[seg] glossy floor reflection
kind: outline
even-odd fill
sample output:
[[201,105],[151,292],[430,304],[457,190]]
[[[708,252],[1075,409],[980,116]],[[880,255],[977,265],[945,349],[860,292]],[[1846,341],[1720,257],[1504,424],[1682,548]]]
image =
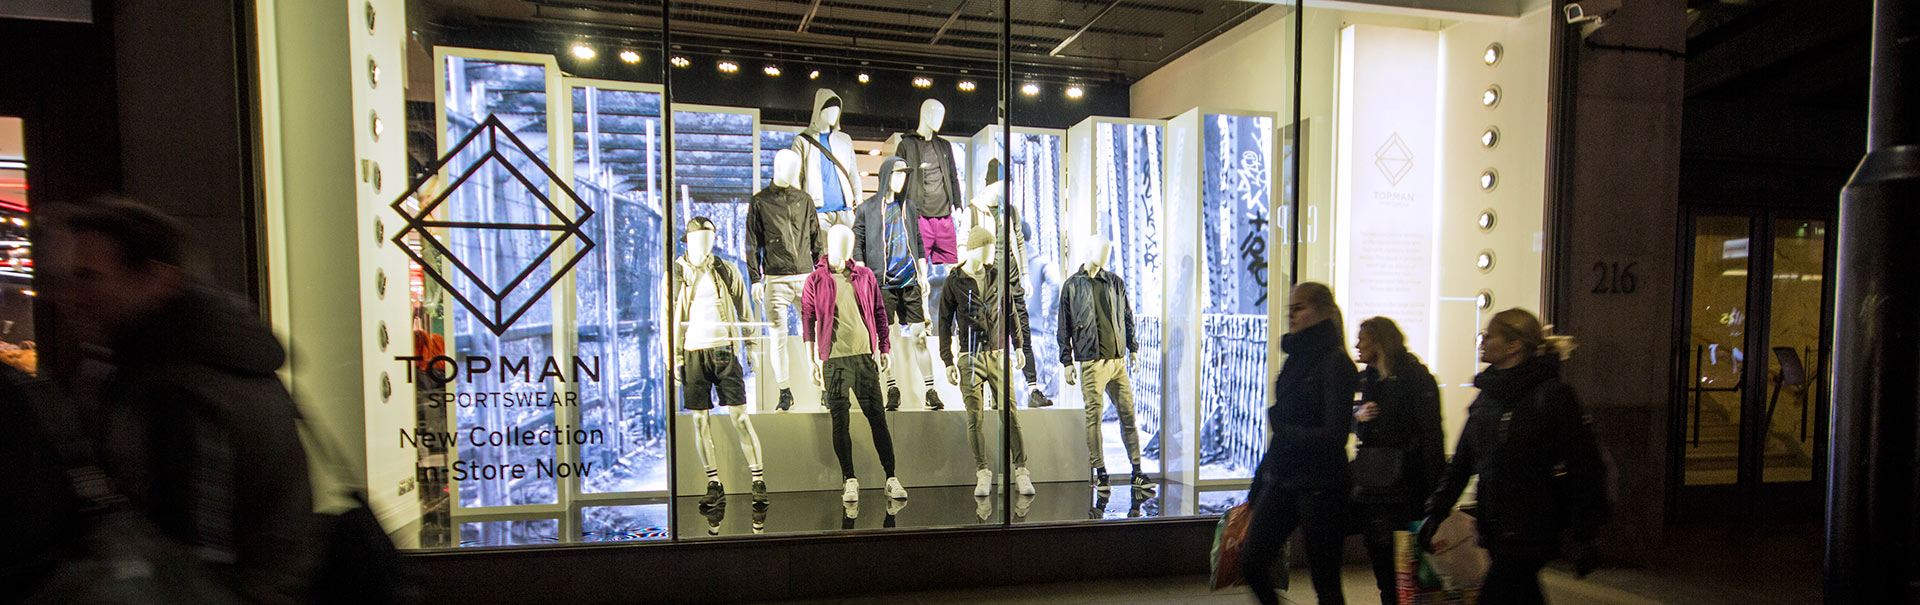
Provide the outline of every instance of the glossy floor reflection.
[[1085,482],[1036,483],[1036,495],[1008,497],[997,488],[991,497],[974,497],[969,486],[925,487],[910,490],[910,498],[904,501],[889,500],[880,489],[863,490],[858,503],[843,503],[839,491],[825,491],[771,494],[764,505],[757,505],[748,494],[728,495],[719,506],[702,507],[698,496],[681,497],[676,502],[676,526],[682,539],[754,535],[795,534],[878,529],[918,529],[1000,525],[1004,523],[1052,523],[1218,514],[1245,499],[1245,489],[1198,490],[1184,485],[1169,485],[1146,491],[1118,485],[1103,493]]

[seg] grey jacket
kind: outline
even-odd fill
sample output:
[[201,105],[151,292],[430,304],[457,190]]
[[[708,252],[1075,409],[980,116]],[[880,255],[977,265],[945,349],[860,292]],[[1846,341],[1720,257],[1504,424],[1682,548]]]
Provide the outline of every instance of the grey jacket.
[[703,265],[695,266],[683,256],[676,260],[673,275],[672,288],[676,295],[674,314],[674,324],[679,348],[685,346],[687,329],[694,293],[694,286],[701,275],[710,276],[719,289],[720,320],[727,324],[729,338],[744,339],[750,337],[752,331],[741,324],[742,318],[748,316],[749,308],[743,293],[744,285],[737,269],[730,263],[710,255]]

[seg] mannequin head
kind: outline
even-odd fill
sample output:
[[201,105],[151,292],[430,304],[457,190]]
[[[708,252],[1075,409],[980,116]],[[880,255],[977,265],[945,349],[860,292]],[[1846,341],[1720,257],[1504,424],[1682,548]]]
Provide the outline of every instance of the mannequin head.
[[927,99],[923,104],[920,113],[921,117],[918,132],[922,137],[930,139],[943,127],[946,110],[943,104],[935,99]]
[[711,252],[715,244],[717,232],[712,221],[705,217],[696,217],[689,222],[686,233],[682,239],[686,246],[685,258],[692,264],[699,265],[703,263],[711,256]]
[[969,273],[977,273],[983,265],[992,264],[996,253],[996,238],[991,230],[977,225],[969,233],[967,243],[967,249],[964,267]]
[[1102,236],[1094,236],[1086,240],[1087,252],[1082,262],[1082,266],[1091,274],[1096,273],[1103,269],[1111,252],[1111,242]]
[[838,105],[822,108],[821,115],[822,120],[828,127],[837,129],[840,119],[841,113],[841,109]]
[[837,130],[840,122],[842,111],[842,100],[833,90],[825,88],[816,89],[814,106],[815,110],[809,129],[816,133],[824,133]]
[[855,241],[855,237],[850,227],[843,225],[834,225],[827,233],[827,256],[830,264],[837,268],[845,265],[851,256]]
[[882,184],[890,191],[896,194],[904,191],[908,175],[905,162],[902,158],[895,156],[888,156],[882,163],[877,176]]
[[889,177],[889,188],[896,194],[903,191],[907,180],[908,174],[904,171],[896,170],[891,173]]
[[798,183],[801,165],[801,159],[798,153],[790,149],[783,149],[776,153],[773,164],[774,168],[773,177],[773,182],[776,186],[785,187],[793,187]]

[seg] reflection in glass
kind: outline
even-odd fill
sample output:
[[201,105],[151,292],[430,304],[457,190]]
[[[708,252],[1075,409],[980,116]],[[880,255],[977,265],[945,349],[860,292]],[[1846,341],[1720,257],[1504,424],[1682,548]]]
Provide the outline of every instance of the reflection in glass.
[[1811,481],[1815,474],[1819,393],[1823,392],[1822,351],[1827,233],[1824,221],[1783,219],[1773,221],[1772,275],[1768,337],[1771,353],[1768,358],[1767,428],[1764,447],[1763,482]]
[[581,507],[581,542],[611,542],[665,540],[669,538],[668,525],[668,506],[663,502],[656,504],[592,507]]
[[559,534],[559,521],[555,519],[538,519],[534,520],[478,522],[460,524],[460,547],[493,547],[504,546],[549,545],[561,542]]
[[1745,383],[1747,354],[1744,350],[1746,334],[1750,220],[1744,217],[1705,216],[1696,218],[1692,262],[1690,346],[1687,353],[1691,372],[1687,388],[1687,429],[1684,466],[1685,485],[1715,485],[1736,483],[1739,453],[1742,397]]

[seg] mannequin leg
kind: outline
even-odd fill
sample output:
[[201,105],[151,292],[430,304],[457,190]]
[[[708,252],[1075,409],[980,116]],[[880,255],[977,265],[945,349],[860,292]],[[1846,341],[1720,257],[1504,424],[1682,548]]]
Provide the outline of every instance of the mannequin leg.
[[739,438],[739,447],[755,479],[759,480],[763,467],[761,444],[751,420],[750,416],[743,407],[736,406],[729,410]]
[[829,411],[831,423],[831,442],[843,474],[843,479],[855,479],[855,472],[852,458],[849,419],[848,385],[841,379],[845,372],[837,358],[826,362],[824,381],[826,388],[824,399],[825,406]]
[[1105,467],[1101,424],[1104,410],[1104,402],[1101,385],[1102,380],[1101,361],[1078,362],[1082,370],[1079,382],[1084,401],[1087,432],[1086,436],[1090,459],[1090,467],[1097,469]]
[[789,315],[794,312],[794,305],[799,294],[800,282],[792,278],[804,279],[804,275],[796,276],[771,276],[767,277],[766,297],[767,320],[773,324],[770,332],[773,337],[769,362],[774,382],[781,388],[789,388],[788,354],[787,356]]
[[1109,395],[1114,401],[1119,418],[1123,442],[1127,450],[1127,454],[1135,472],[1139,472],[1141,464],[1141,451],[1135,423],[1135,409],[1130,379],[1124,360],[1110,360],[1115,366],[1106,387]]
[[881,394],[880,384],[877,374],[877,365],[869,355],[854,358],[860,365],[852,368],[847,374],[859,374],[849,378],[850,385],[842,384],[843,392],[849,385],[854,391],[854,395],[861,403],[863,413],[870,427],[875,449],[887,477],[895,477],[895,459],[892,439],[885,418],[883,407],[879,405]]
[[981,353],[962,353],[956,361],[961,384],[963,403],[967,413],[967,427],[970,444],[976,469],[988,469],[988,463],[985,451],[985,442],[981,425],[983,420],[982,377],[979,372]]
[[698,456],[709,482],[717,482],[719,479],[711,427],[709,410],[695,410],[694,415],[694,427]]

